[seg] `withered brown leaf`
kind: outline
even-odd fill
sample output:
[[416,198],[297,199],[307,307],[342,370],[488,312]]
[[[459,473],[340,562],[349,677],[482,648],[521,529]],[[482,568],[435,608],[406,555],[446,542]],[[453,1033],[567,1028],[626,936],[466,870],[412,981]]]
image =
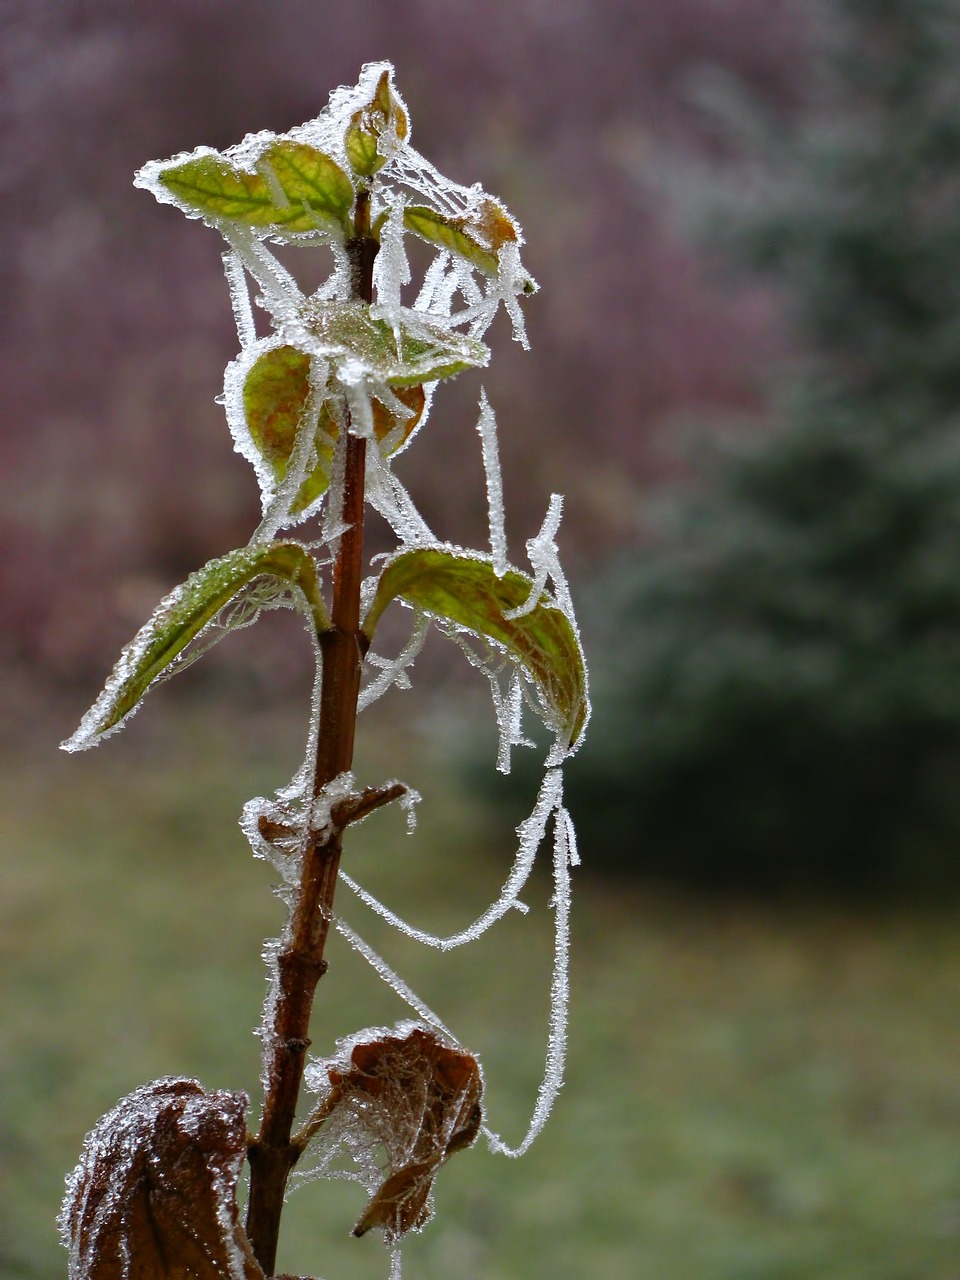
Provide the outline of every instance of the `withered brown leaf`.
[[235,1191],[246,1150],[245,1094],[205,1091],[196,1080],[164,1077],[129,1094],[88,1134],[82,1159],[70,1178],[59,1224],[69,1252],[69,1280],[264,1280],[238,1219]]
[[363,1146],[386,1153],[385,1166],[378,1169],[380,1181],[353,1232],[359,1236],[375,1226],[383,1229],[388,1242],[423,1226],[432,1214],[431,1192],[438,1169],[451,1154],[474,1143],[482,1122],[482,1077],[478,1061],[463,1049],[448,1043],[427,1025],[407,1022],[372,1040],[347,1039],[338,1054],[315,1065],[311,1074],[316,1082],[321,1071],[327,1076],[326,1095],[318,1113],[325,1125],[320,1145],[344,1144],[355,1158],[362,1158]]

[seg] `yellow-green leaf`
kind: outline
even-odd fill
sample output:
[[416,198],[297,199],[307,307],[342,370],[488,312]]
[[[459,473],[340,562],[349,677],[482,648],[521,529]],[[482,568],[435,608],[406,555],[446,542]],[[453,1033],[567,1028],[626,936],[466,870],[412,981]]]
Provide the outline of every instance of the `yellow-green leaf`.
[[70,752],[93,746],[101,736],[118,726],[134,710],[153,683],[160,678],[184,649],[239,591],[261,575],[277,579],[277,594],[295,585],[303,591],[319,632],[330,627],[319,588],[315,564],[307,549],[293,541],[243,547],[207,563],[161,601],[154,614],[123,651],[98,700],[84,717],[76,733],[61,745]]
[[160,172],[159,181],[185,206],[209,217],[280,232],[299,233],[328,228],[333,222],[346,231],[354,199],[354,188],[347,174],[329,157],[313,147],[283,139],[270,146],[259,158],[255,171],[248,172],[217,153],[200,154]]
[[[310,391],[310,357],[292,346],[285,345],[265,351],[251,367],[244,384],[244,410],[251,438],[279,484],[284,478]],[[313,469],[305,479],[291,509],[291,514],[299,514],[324,493],[328,486],[334,447],[339,431],[328,400],[321,406],[315,440],[317,455]],[[419,421],[426,403],[422,385],[395,388],[394,395],[412,411],[409,417],[400,419],[376,399],[372,401],[374,427],[378,442],[390,437],[389,455],[400,449]]]
[[517,229],[504,208],[491,199],[487,199],[478,217],[472,219],[442,214],[426,206],[407,206],[403,213],[406,228],[425,240],[447,249],[470,262],[488,274],[496,276],[499,270],[498,250],[504,243],[517,241]]
[[355,198],[354,187],[349,177],[331,157],[313,147],[289,140],[281,140],[269,148],[260,159],[257,168],[268,176],[271,168],[288,202],[314,214],[322,214],[343,224],[351,213]]
[[544,596],[531,612],[510,620],[503,616],[526,603],[534,583],[528,576],[511,569],[498,578],[490,560],[443,547],[428,547],[399,553],[386,563],[379,580],[375,596],[364,622],[364,631],[371,639],[384,608],[397,597],[425,614],[457,625],[501,647],[529,676],[539,692],[549,728],[562,733],[567,746],[573,746],[580,737],[589,710],[584,659],[577,636],[565,614]]

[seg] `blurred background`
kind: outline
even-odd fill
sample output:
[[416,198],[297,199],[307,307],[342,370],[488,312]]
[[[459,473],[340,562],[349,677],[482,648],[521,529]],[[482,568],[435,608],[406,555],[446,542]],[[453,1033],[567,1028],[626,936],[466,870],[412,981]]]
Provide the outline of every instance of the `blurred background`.
[[[530,356],[499,326],[484,384],[499,417],[511,554],[518,564],[554,490],[567,494],[561,541],[591,662],[596,709],[588,743],[569,769],[568,800],[580,827],[569,1079],[551,1124],[525,1160],[508,1164],[476,1149],[440,1177],[437,1220],[407,1250],[410,1276],[512,1280],[696,1276],[700,1280],[955,1280],[960,1273],[960,939],[960,7],[955,0],[255,0],[6,0],[0,11],[3,220],[0,468],[3,900],[0,1143],[0,1273],[11,1280],[50,1280],[66,1271],[53,1220],[85,1131],[123,1094],[159,1074],[196,1074],[208,1088],[256,1088],[261,939],[280,927],[280,911],[235,824],[244,800],[282,785],[302,756],[310,655],[293,617],[269,616],[153,696],[127,733],[86,758],[58,754],[119,651],[164,593],[206,560],[246,541],[260,513],[256,486],[213,401],[236,343],[217,237],[130,186],[142,162],[307,120],[370,59],[392,58],[419,150],[457,181],[480,181],[518,216],[541,293],[527,305]],[[417,663],[415,692],[386,699],[361,722],[360,774],[369,782],[399,773],[425,795],[414,842],[388,813],[365,824],[349,854],[359,878],[430,928],[458,928],[498,891],[537,782],[532,767],[492,782],[493,719],[470,676],[436,647]],[[534,910],[460,957],[422,955],[353,908],[350,918],[445,1016],[486,1063],[491,1123],[513,1141],[521,1137],[541,1070],[550,951],[546,878],[530,895]],[[439,391],[429,430],[396,465],[440,537],[482,547],[487,522],[475,422],[481,377],[470,373]],[[358,1188],[320,1185],[293,1196],[282,1267],[331,1279],[384,1275],[382,1248],[347,1236],[364,1200]],[[338,951],[317,1002],[315,1045],[404,1012],[353,956]]]

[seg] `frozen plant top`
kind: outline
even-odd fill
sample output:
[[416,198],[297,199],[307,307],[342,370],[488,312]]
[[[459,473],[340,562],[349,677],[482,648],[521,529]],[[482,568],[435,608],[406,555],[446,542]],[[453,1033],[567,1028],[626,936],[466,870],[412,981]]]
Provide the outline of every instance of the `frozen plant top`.
[[[226,371],[225,404],[236,447],[258,470],[265,512],[275,507],[265,535],[317,512],[328,485],[338,424],[336,406],[345,401],[351,412],[350,431],[376,439],[384,457],[401,450],[428,414],[431,385],[466,368],[486,365],[490,352],[481,340],[502,302],[510,317],[516,338],[527,345],[518,296],[537,289],[520,261],[521,230],[506,208],[478,185],[464,187],[444,177],[412,148],[409,112],[394,88],[390,63],[366,64],[356,87],[337,89],[318,118],[281,135],[259,131],[223,153],[205,147],[142,167],[135,183],[221,232],[230,247],[224,259],[243,353]],[[305,295],[269,245],[327,246],[333,257],[332,273],[312,295]],[[351,257],[362,207],[364,227],[379,247],[373,269],[373,305],[356,301],[356,265]],[[436,250],[411,307],[403,304],[403,291],[412,281],[404,242],[410,233]],[[296,455],[296,425],[309,398],[319,419],[318,445],[309,468]],[[248,275],[257,287],[255,301],[268,314],[271,332],[259,337],[247,288]],[[282,484],[290,470],[304,472],[297,487]]]
[[[418,615],[412,638],[395,660],[368,650],[365,668],[380,668],[360,693],[360,710],[391,687],[403,687],[431,622],[459,643],[488,678],[501,731],[500,768],[508,771],[510,747],[528,743],[521,729],[522,703],[529,705],[556,737],[549,764],[556,765],[580,742],[589,712],[585,672],[573,608],[554,543],[563,504],[553,495],[541,532],[526,544],[533,576],[515,570],[508,560],[495,419],[484,394],[478,423],[490,514],[490,556],[438,542],[392,469],[392,460],[424,426],[438,381],[490,360],[483,337],[502,302],[520,342],[526,341],[518,298],[537,288],[521,266],[521,228],[503,205],[476,184],[467,188],[445,178],[412,148],[409,112],[394,88],[390,63],[365,65],[356,87],[336,89],[319,117],[282,135],[259,131],[223,153],[207,147],[143,166],[135,183],[221,232],[229,245],[223,257],[242,350],[225,370],[223,402],[236,449],[252,463],[261,489],[263,517],[247,546],[209,563],[169,595],[123,654],[102,695],[66,747],[81,750],[119,726],[151,685],[181,668],[227,631],[253,621],[261,609],[291,604],[311,615],[317,637],[330,628],[320,577],[350,523],[344,515],[345,446],[350,436],[366,439],[362,497],[390,524],[400,548],[361,588],[362,626],[369,645],[382,612],[397,598]],[[277,256],[275,244],[321,248],[332,267],[322,286],[307,296]],[[276,541],[281,532],[320,513],[327,557],[315,559],[306,545]],[[406,249],[409,234],[434,250],[418,286],[413,285]],[[513,668],[509,689],[502,688],[502,674]]]

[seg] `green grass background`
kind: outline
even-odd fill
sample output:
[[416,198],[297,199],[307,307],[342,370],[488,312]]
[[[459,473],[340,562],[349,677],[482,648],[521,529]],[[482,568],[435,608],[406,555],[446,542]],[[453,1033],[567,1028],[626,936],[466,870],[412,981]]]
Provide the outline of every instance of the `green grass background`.
[[[689,1280],[956,1280],[960,1273],[960,913],[955,909],[861,913],[701,902],[592,878],[587,847],[575,897],[571,1042],[566,1086],[548,1128],[524,1160],[508,1162],[478,1147],[451,1160],[437,1183],[437,1218],[405,1248],[405,1274],[425,1280]],[[252,859],[236,824],[244,799],[282,784],[299,759],[303,729],[295,720],[158,695],[124,736],[83,757],[61,757],[45,738],[8,759],[2,783],[2,1111],[0,1115],[0,1274],[7,1280],[52,1280],[66,1272],[54,1225],[64,1175],[77,1160],[85,1131],[126,1092],[162,1074],[194,1074],[208,1087],[257,1091],[258,1046],[251,1034],[265,986],[259,946],[281,924],[268,867]],[[359,769],[365,782],[400,775],[424,792],[420,828],[407,840],[401,814],[378,814],[357,830],[346,864],[362,881],[430,927],[453,928],[473,918],[498,889],[513,853],[512,834],[474,803],[447,766],[458,724],[427,718],[401,730],[382,720]],[[444,957],[398,938],[344,895],[344,912],[453,1026],[485,1063],[490,1123],[515,1142],[524,1132],[542,1067],[550,960],[549,884],[544,876],[530,891],[531,916],[512,914],[481,945]],[[357,1186],[314,1182],[291,1197],[280,1262],[289,1270],[336,1280],[386,1276],[387,1261],[379,1239],[348,1236],[365,1198]],[[314,1050],[323,1055],[339,1034],[406,1016],[399,1002],[339,940],[315,1007]]]

